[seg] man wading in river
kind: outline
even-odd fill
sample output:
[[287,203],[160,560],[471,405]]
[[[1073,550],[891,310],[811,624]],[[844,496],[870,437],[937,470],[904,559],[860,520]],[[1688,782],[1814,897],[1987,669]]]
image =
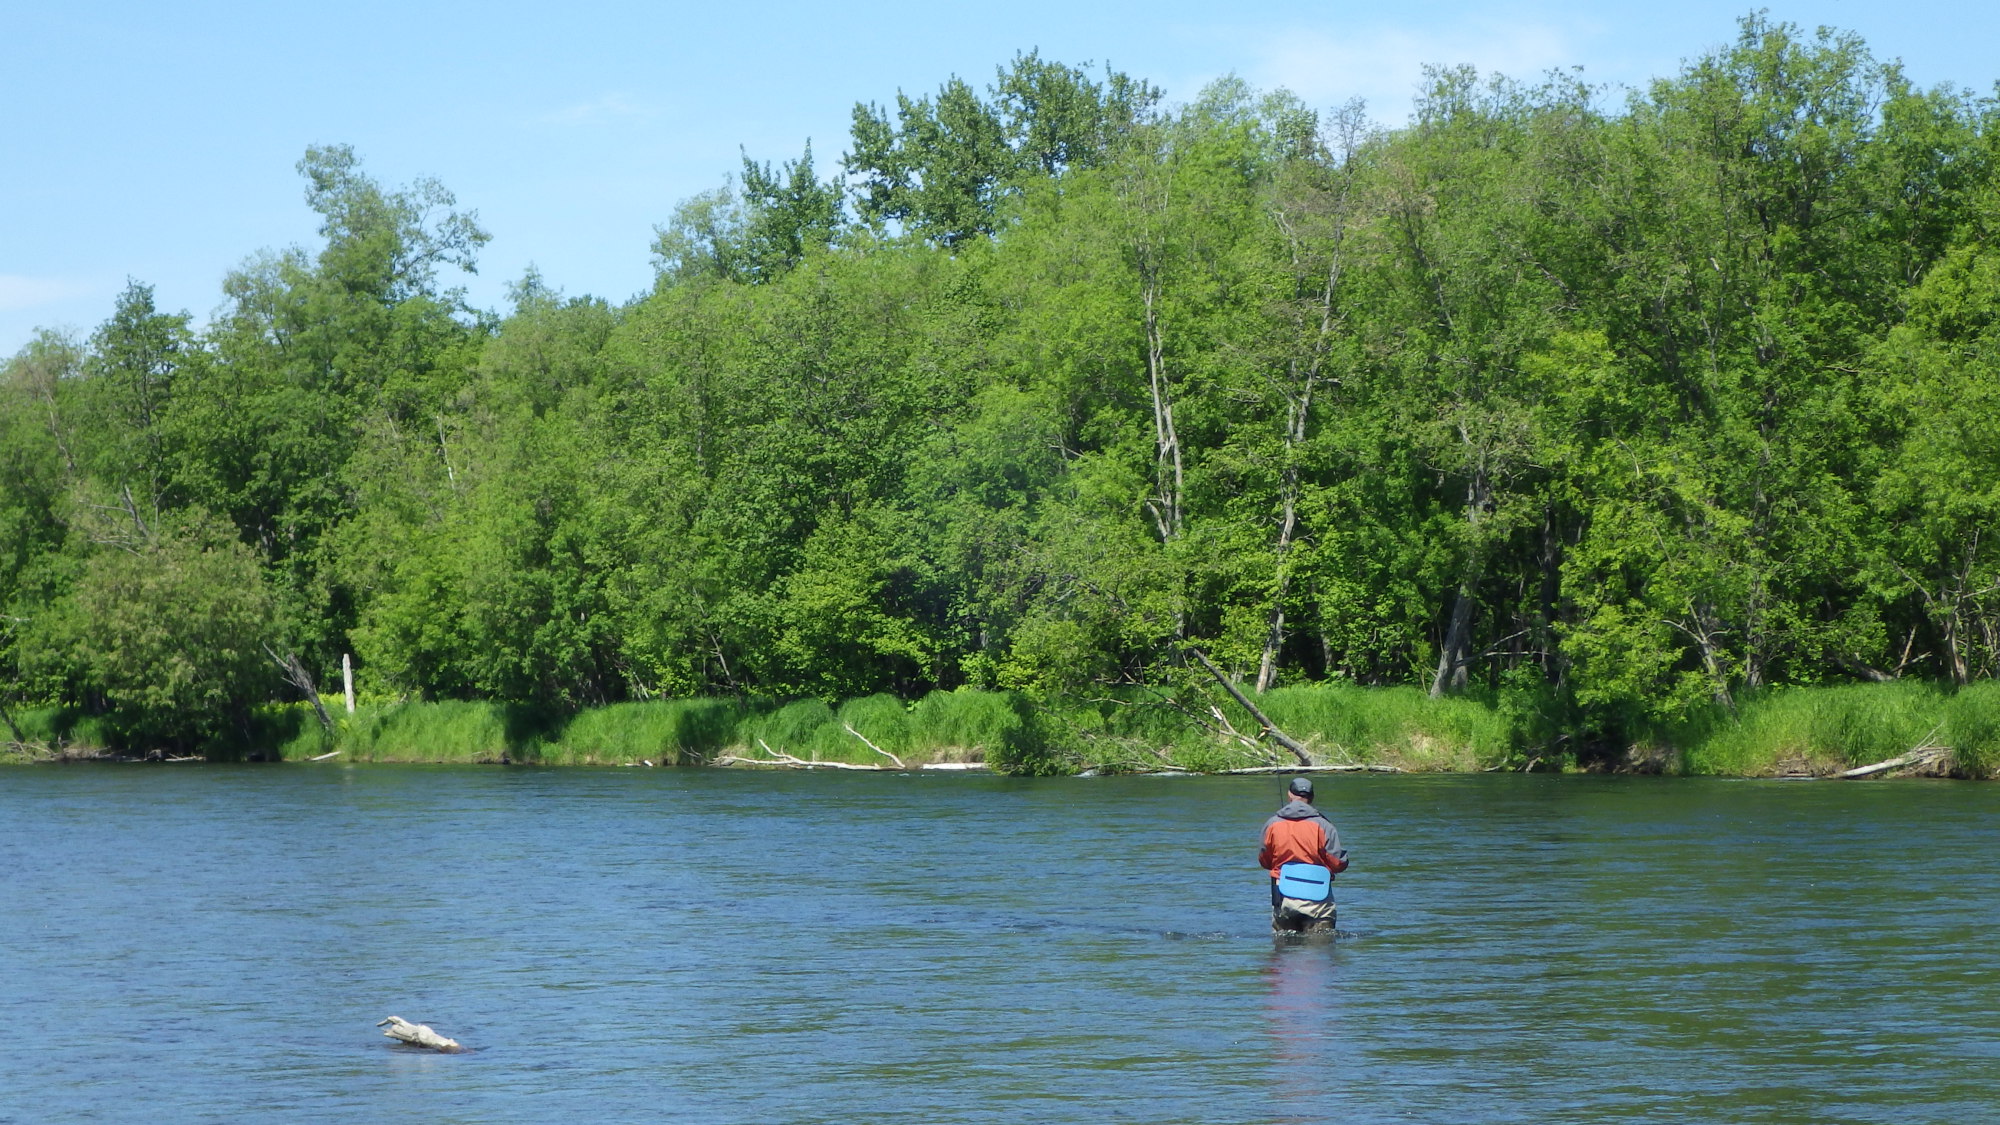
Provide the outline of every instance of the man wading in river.
[[1332,822],[1312,806],[1313,788],[1310,778],[1298,777],[1289,782],[1287,803],[1265,825],[1258,861],[1272,877],[1273,933],[1329,933],[1334,931],[1337,911],[1331,892],[1332,877],[1348,867],[1345,850],[1340,849],[1338,833]]

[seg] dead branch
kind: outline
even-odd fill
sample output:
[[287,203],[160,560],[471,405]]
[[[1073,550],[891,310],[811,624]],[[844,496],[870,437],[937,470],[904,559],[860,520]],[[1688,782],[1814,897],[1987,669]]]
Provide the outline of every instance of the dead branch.
[[1237,688],[1200,648],[1190,645],[1185,648],[1238,704],[1244,708],[1260,725],[1263,736],[1276,742],[1290,751],[1301,765],[1312,765],[1312,757],[1307,749],[1279,728]]
[[905,763],[897,756],[883,749],[864,736],[853,725],[844,723],[843,726],[846,731],[858,739],[870,749],[890,759],[898,769],[906,769]]
[[1208,709],[1217,724],[1217,729],[1225,735],[1236,740],[1247,748],[1258,750],[1268,763],[1276,759],[1268,750],[1258,745],[1258,740],[1237,730],[1217,704],[1209,704]]
[[1898,675],[1880,670],[1869,665],[1856,654],[1835,654],[1832,658],[1833,662],[1860,677],[1871,682],[1880,683],[1894,682]]
[[290,652],[281,655],[265,643],[261,648],[280,669],[287,681],[300,690],[311,705],[324,730],[334,730],[335,724],[321,702],[315,680],[296,655]]
[[377,1023],[378,1028],[385,1028],[384,1035],[409,1045],[433,1050],[443,1053],[459,1053],[465,1050],[458,1042],[440,1035],[427,1025],[414,1024],[393,1015]]

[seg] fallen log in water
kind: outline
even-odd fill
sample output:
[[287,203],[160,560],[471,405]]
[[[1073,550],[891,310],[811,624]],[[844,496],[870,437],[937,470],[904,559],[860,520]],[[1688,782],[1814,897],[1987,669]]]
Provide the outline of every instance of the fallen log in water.
[[439,1035],[427,1025],[414,1024],[393,1015],[375,1025],[384,1029],[384,1035],[410,1045],[433,1050],[443,1053],[458,1053],[466,1050],[454,1040]]

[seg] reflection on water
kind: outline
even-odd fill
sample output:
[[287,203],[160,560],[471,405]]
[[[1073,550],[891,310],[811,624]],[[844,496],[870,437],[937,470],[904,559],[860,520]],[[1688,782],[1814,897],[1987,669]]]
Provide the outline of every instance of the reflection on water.
[[1338,1045],[1343,1033],[1338,989],[1336,935],[1306,935],[1302,936],[1274,936],[1265,974],[1268,989],[1264,1017],[1271,1044],[1271,1072],[1269,1078],[1274,1122],[1318,1121],[1340,1109],[1339,1087],[1347,1077],[1338,1064]]
[[[1355,861],[1340,881],[1342,941],[1273,939],[1255,846],[1281,786],[1265,779],[1049,779],[655,771],[132,766],[10,770],[0,787],[0,1121],[329,1121],[396,1113],[450,1122],[585,1120],[753,1121],[1952,1122],[1994,1118],[2000,969],[1986,951],[1999,881],[1990,851],[1999,786],[1918,783],[1798,785],[1573,777],[1369,777],[1328,779],[1321,795]],[[428,1024],[478,1051],[443,1057],[392,1047],[373,1026],[390,1013]]]

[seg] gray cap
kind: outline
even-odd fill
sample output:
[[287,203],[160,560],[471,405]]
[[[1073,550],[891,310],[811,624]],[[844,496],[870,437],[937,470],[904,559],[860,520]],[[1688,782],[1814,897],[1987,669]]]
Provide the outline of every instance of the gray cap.
[[1313,782],[1308,778],[1302,776],[1293,778],[1290,782],[1288,788],[1289,793],[1311,800],[1314,792]]

